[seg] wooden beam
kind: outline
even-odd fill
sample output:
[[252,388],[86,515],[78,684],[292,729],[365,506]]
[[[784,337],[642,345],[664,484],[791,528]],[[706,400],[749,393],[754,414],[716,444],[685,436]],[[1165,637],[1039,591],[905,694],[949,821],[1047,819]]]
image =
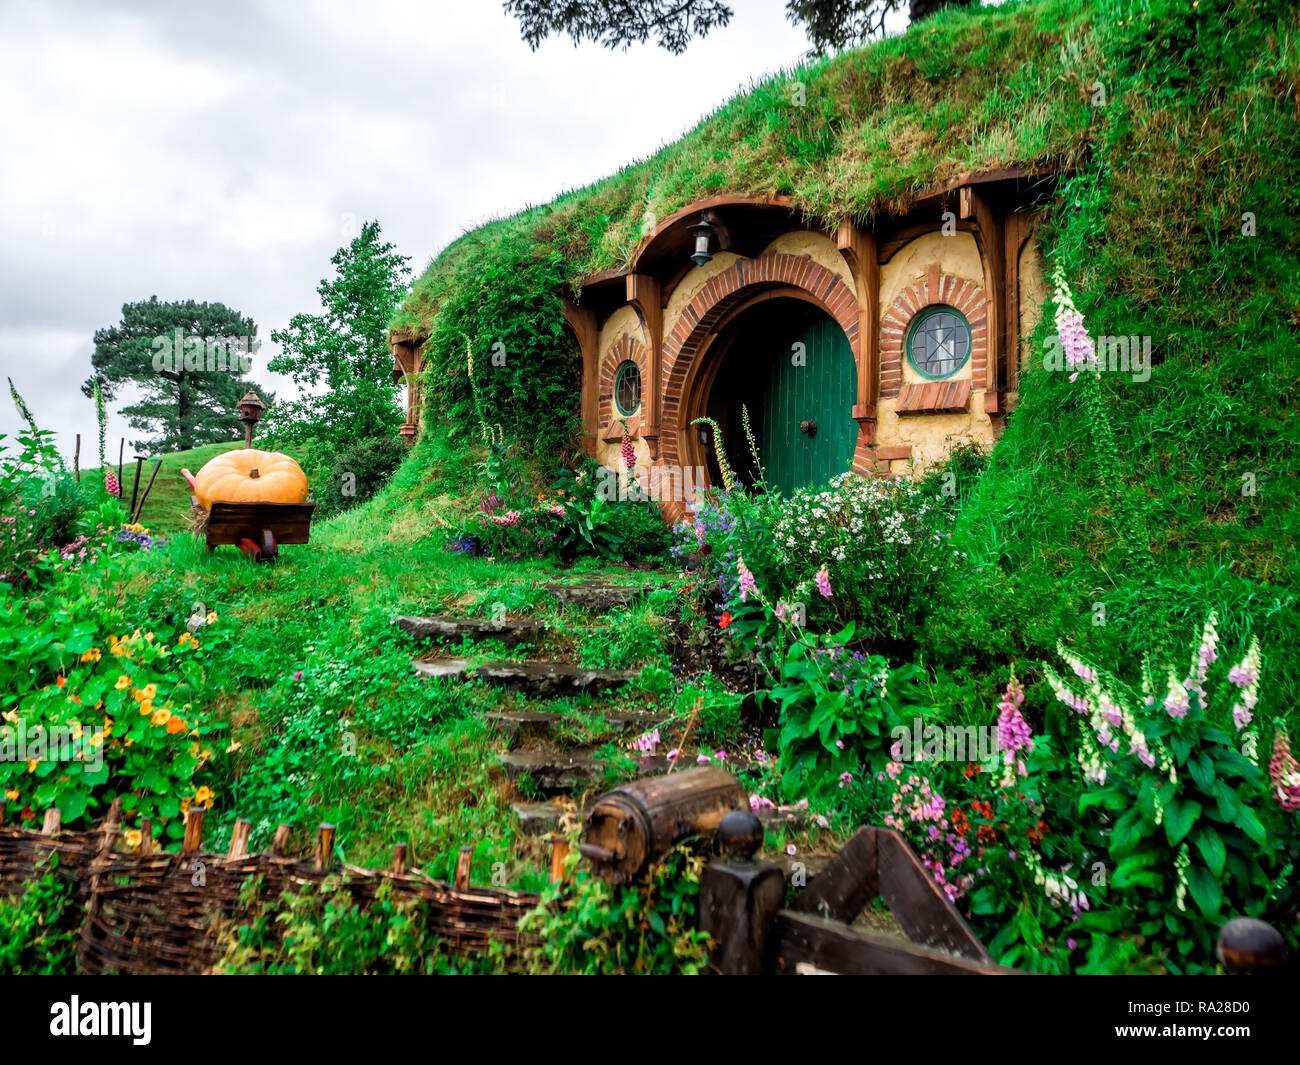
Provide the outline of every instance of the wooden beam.
[[879,893],[877,865],[876,829],[863,826],[848,842],[835,857],[795,899],[790,908],[797,912],[815,914],[837,921],[850,922],[862,911],[863,907]]
[[578,345],[582,360],[581,418],[583,423],[583,437],[585,450],[589,457],[595,457],[596,452],[599,414],[599,358],[598,325],[595,313],[589,308],[579,306],[566,294],[562,299],[563,315],[573,334]]
[[[963,218],[971,218],[975,224],[974,235],[981,254],[984,276],[987,313],[986,329],[987,345],[986,373],[984,382],[972,382],[977,388],[982,384],[986,391],[985,410],[994,413],[1000,410],[999,368],[1005,359],[1004,334],[1007,309],[1005,230],[1002,216],[994,211],[987,199],[976,188],[964,187],[960,190]],[[992,396],[994,406],[990,408],[988,396]]]
[[940,889],[906,842],[893,830],[875,828],[876,857],[879,880],[879,893],[908,937],[919,943],[937,947],[978,962],[987,962],[991,959],[983,945]]
[[853,277],[858,311],[858,333],[854,352],[857,369],[857,386],[853,416],[868,432],[867,444],[874,443],[879,374],[879,275],[878,252],[875,235],[864,231],[851,221],[846,220],[840,224],[836,236],[837,246]]
[[663,343],[663,309],[661,286],[656,278],[644,274],[629,274],[626,279],[626,300],[635,308],[643,323],[649,344],[648,370],[642,383],[641,437],[646,441],[652,460],[657,458],[660,433],[662,347]]
[[1017,975],[1014,970],[916,945],[889,941],[862,934],[841,923],[784,909],[773,918],[773,931],[776,941],[777,973],[796,974],[803,965],[814,971],[850,975]]

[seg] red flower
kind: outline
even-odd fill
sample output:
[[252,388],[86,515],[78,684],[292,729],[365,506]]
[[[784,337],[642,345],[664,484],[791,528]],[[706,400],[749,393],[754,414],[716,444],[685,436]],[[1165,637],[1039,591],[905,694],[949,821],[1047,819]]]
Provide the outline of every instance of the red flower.
[[25,806],[21,812],[21,819],[25,821],[33,820],[36,816],[35,812],[30,806]]
[[724,630],[733,622],[733,617],[730,612],[726,612],[719,618],[719,627]]

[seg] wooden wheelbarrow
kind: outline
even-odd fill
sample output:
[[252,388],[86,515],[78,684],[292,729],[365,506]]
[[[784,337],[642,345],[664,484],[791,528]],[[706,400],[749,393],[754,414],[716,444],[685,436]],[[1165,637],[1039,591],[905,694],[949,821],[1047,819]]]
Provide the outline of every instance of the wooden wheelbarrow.
[[235,545],[257,561],[270,562],[276,560],[280,544],[305,544],[309,542],[310,523],[316,503],[272,502],[263,501],[247,502],[216,501],[208,512],[206,528],[206,547],[210,552],[220,545]]

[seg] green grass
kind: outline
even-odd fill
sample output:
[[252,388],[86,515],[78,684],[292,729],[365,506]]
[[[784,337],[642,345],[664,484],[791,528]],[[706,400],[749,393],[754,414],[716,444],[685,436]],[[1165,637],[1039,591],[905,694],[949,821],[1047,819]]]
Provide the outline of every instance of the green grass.
[[[140,522],[154,531],[167,534],[187,529],[191,506],[191,491],[180,471],[186,469],[195,474],[210,460],[223,453],[243,446],[242,441],[209,445],[161,456],[162,464],[141,512]],[[129,504],[135,477],[135,462],[128,459],[124,462],[122,473],[124,500]],[[150,458],[140,467],[139,494],[143,495],[156,463],[156,458]],[[104,468],[96,467],[82,470],[82,479],[102,483]],[[298,450],[291,449],[287,452],[302,464],[304,457]]]

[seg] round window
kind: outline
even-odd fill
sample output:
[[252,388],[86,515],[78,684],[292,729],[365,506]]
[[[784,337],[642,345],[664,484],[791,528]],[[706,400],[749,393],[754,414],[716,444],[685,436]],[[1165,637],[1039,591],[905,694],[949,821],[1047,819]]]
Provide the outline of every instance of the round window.
[[641,402],[641,377],[639,368],[635,362],[627,361],[620,366],[615,376],[614,395],[616,404],[620,414],[627,417],[633,414],[639,409]]
[[909,330],[907,348],[910,361],[916,370],[928,378],[936,379],[948,377],[965,365],[971,350],[971,331],[966,319],[955,309],[944,305],[925,310],[915,319]]

